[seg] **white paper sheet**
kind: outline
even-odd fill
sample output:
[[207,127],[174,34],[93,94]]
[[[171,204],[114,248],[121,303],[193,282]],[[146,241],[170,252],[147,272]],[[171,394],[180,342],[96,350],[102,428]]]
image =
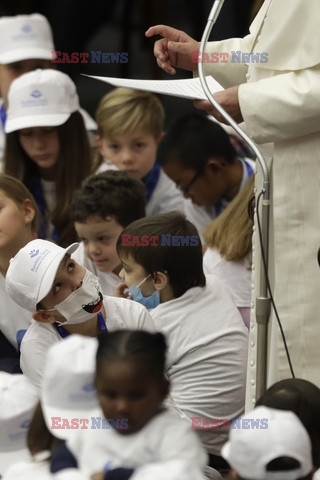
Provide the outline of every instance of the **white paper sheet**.
[[[141,80],[121,78],[100,76],[84,75],[110,84],[116,87],[125,87],[140,90],[150,91],[159,94],[163,94],[192,99],[206,100],[207,98],[201,86],[200,79],[196,78],[173,80]],[[215,80],[210,76],[206,77],[211,93],[223,90],[223,87]]]

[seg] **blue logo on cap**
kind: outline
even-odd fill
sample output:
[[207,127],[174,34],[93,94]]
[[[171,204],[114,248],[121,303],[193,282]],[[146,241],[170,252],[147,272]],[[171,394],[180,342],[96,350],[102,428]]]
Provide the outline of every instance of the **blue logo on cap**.
[[95,390],[93,389],[95,389],[93,384],[91,383],[84,385],[82,389],[82,390],[86,392],[91,392]]
[[25,420],[20,426],[20,428],[24,428],[25,429],[29,428],[30,422],[30,420]]
[[38,98],[42,96],[42,94],[39,90],[35,90],[29,95],[35,98]]
[[30,25],[26,24],[22,26],[21,31],[25,32],[23,33],[28,33],[32,31],[32,29]]
[[38,255],[39,253],[39,249],[34,249],[30,251],[29,256],[32,258]]

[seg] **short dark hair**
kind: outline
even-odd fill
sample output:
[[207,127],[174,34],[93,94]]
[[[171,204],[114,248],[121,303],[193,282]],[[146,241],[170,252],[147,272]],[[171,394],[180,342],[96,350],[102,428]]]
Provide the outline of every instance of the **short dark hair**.
[[126,172],[120,171],[109,170],[89,177],[84,183],[81,189],[75,193],[70,209],[70,215],[73,222],[78,222],[82,223],[86,222],[89,217],[95,216],[99,216],[104,219],[109,216],[113,216],[119,225],[125,227],[133,221],[145,216],[145,205],[146,203],[145,188],[142,182],[131,177]]
[[288,410],[294,412],[298,417],[304,426],[308,433],[312,444],[312,453],[313,463],[316,468],[320,468],[320,388],[308,380],[296,378],[289,378],[277,382],[267,389],[261,397],[256,401],[256,407],[261,405],[280,410]]
[[152,375],[159,379],[163,379],[165,374],[166,353],[167,347],[164,335],[161,333],[151,333],[141,330],[128,330],[124,329],[111,332],[103,332],[98,335],[98,348],[96,358],[96,374],[99,375],[100,366],[104,361],[116,359],[130,359],[131,361],[135,359],[140,360],[152,370]]
[[164,165],[172,162],[177,163],[181,166],[199,171],[203,170],[209,158],[214,157],[221,158],[224,163],[232,164],[237,156],[236,151],[233,146],[227,133],[218,123],[211,120],[205,115],[198,113],[191,113],[180,117],[170,126],[164,137],[160,141],[157,152],[157,160],[160,165]]
[[[177,298],[184,294],[187,290],[193,287],[206,285],[205,275],[203,271],[202,246],[198,232],[195,226],[182,214],[178,212],[171,212],[147,217],[136,221],[127,226],[119,237],[117,243],[117,251],[120,259],[131,255],[135,262],[142,266],[146,272],[152,274],[159,271],[168,273],[170,285],[172,287],[175,298]],[[122,236],[128,234],[141,238],[143,235],[160,237],[162,234],[167,235],[189,237],[196,237],[196,245],[165,246],[157,245],[140,246],[136,245],[130,246],[126,246],[122,244]]]

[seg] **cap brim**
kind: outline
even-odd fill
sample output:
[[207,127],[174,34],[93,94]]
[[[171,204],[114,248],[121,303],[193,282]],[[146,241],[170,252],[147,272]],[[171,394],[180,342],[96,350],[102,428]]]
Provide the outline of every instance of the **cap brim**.
[[24,60],[35,59],[52,60],[53,56],[51,52],[54,51],[54,46],[50,52],[46,49],[36,48],[34,47],[28,49],[24,48],[15,50],[0,54],[0,64],[8,64]]
[[9,133],[25,128],[41,127],[54,126],[58,126],[64,124],[68,119],[72,113],[61,113],[59,114],[33,115],[28,116],[24,116],[17,118],[7,118],[5,126],[5,132]]
[[7,452],[0,452],[0,477],[3,476],[8,469],[18,463],[18,462],[31,461],[31,456],[27,448],[24,449]]
[[50,290],[54,281],[56,274],[61,262],[66,254],[72,254],[78,247],[80,243],[74,243],[62,251],[59,251],[52,260],[42,280],[38,295],[38,303],[46,297]]

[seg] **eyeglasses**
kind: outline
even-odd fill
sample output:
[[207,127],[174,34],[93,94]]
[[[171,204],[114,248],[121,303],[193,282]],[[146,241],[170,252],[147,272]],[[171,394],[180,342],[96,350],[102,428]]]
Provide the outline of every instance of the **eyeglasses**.
[[200,176],[203,172],[201,171],[199,171],[195,173],[195,174],[192,178],[187,185],[183,186],[178,186],[178,187],[181,191],[183,194],[188,195],[189,191],[192,186]]

